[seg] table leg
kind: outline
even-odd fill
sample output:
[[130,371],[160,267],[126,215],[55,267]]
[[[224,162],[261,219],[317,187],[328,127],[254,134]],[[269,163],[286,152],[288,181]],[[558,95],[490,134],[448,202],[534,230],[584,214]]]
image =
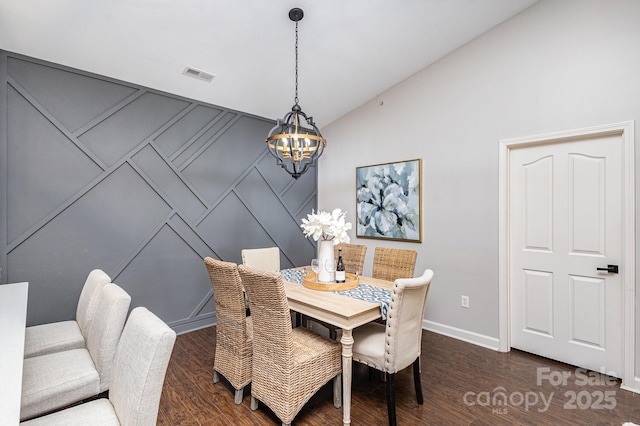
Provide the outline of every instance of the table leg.
[[351,392],[352,376],[352,349],[354,341],[352,335],[352,330],[343,329],[341,341],[342,347],[342,364],[343,406],[343,425],[346,426],[350,425]]

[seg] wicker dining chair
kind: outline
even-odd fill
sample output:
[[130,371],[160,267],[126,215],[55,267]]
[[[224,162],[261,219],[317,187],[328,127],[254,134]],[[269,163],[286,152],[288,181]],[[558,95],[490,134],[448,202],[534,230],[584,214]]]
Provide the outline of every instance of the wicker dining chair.
[[334,256],[337,261],[338,255],[338,250],[342,250],[342,255],[345,268],[345,272],[355,274],[362,274],[367,248],[367,246],[354,244],[341,243],[334,246]]
[[434,274],[432,270],[425,270],[422,276],[414,278],[397,279],[394,283],[386,324],[381,324],[373,322],[357,328],[353,332],[353,359],[385,373],[389,426],[396,426],[395,397],[394,380],[395,374],[413,364],[414,385],[418,404],[423,404],[423,399],[420,375],[420,362],[422,331],[422,326],[429,288]]
[[234,402],[239,405],[242,401],[244,388],[252,381],[252,362],[253,330],[251,317],[246,315],[244,297],[241,279],[238,273],[238,264],[216,260],[210,257],[205,257],[204,262],[208,272],[213,289],[216,308],[216,342],[213,372],[213,380],[216,384],[220,379],[219,375],[224,376],[235,389],[235,397]]
[[281,274],[254,269],[241,264],[238,269],[248,297],[254,325],[253,375],[251,389],[251,410],[257,410],[259,401],[268,406],[284,425],[289,425],[308,400],[327,382],[333,378],[334,404],[338,409],[341,405],[341,345],[324,337],[300,327],[293,329],[291,325],[289,308],[283,280]]
[[372,277],[389,281],[394,281],[399,278],[410,278],[414,276],[414,272],[417,256],[417,252],[413,250],[380,247],[376,247],[374,255]]

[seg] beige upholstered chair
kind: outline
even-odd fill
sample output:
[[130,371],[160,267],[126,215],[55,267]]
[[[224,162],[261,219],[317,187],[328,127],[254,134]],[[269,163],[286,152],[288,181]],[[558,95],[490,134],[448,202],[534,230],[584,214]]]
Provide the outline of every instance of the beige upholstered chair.
[[340,344],[300,327],[292,330],[289,308],[281,273],[261,271],[242,265],[238,269],[248,296],[253,319],[254,332],[252,389],[251,410],[258,409],[258,400],[269,407],[281,421],[283,425],[291,424],[294,418],[307,401],[329,380],[334,379],[334,406],[341,407],[341,348]]
[[216,344],[213,377],[214,383],[219,382],[219,374],[225,377],[235,389],[235,404],[241,404],[243,397],[243,389],[251,382],[252,370],[252,350],[253,330],[251,317],[245,315],[245,302],[241,279],[238,273],[238,267],[235,263],[225,262],[206,257],[204,262],[208,272],[213,289],[216,308]]
[[[241,251],[243,264],[256,269],[273,272],[279,271],[281,266],[280,257],[280,251],[278,247],[267,247],[269,248],[243,249]],[[247,310],[247,315],[250,315],[248,301],[245,297],[245,306]]]
[[109,391],[109,397],[98,399],[22,423],[27,426],[61,425],[70,426],[103,425],[152,426],[156,424],[160,399],[166,371],[177,335],[160,319],[144,307],[138,307],[133,310],[127,321],[117,348],[114,364],[112,384]]
[[56,322],[27,327],[25,333],[25,346],[24,353],[26,358],[72,349],[85,348],[89,324],[93,318],[101,288],[111,282],[111,278],[99,268],[90,272],[86,280],[80,295],[76,311],[76,320]]
[[24,359],[21,406],[21,420],[25,420],[97,395],[109,389],[112,375],[114,357],[130,305],[131,298],[125,291],[115,284],[109,283],[102,288],[95,314],[94,320],[90,322],[85,348],[68,350]]
[[270,247],[268,248],[242,249],[241,252],[243,264],[256,269],[273,272],[279,271],[281,269],[280,256],[280,249],[277,247]]
[[420,364],[422,325],[429,287],[434,274],[432,270],[426,270],[421,277],[400,279],[395,280],[390,303],[386,325],[375,323],[370,323],[355,329],[353,333],[353,359],[385,373],[387,393],[388,415],[390,425],[396,425],[394,378],[396,373],[413,364],[414,385],[418,404],[422,404],[423,400],[420,376]]
[[367,248],[367,246],[354,244],[342,243],[334,246],[334,256],[337,262],[338,254],[338,250],[342,250],[343,261],[345,265],[345,272],[355,274],[362,274]]
[[415,250],[398,249],[381,247],[376,247],[374,255],[372,277],[389,281],[394,281],[399,278],[413,278],[417,254]]

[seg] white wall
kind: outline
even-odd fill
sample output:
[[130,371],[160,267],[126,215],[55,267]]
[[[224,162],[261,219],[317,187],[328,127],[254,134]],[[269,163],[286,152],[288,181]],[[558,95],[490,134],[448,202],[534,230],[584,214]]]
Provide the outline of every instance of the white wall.
[[[324,210],[339,207],[348,210],[348,219],[355,224],[355,167],[416,158],[423,158],[423,243],[417,244],[353,238],[352,242],[369,246],[365,271],[370,273],[374,247],[380,245],[417,249],[416,275],[428,267],[436,271],[427,309],[427,320],[496,340],[499,334],[498,305],[498,142],[503,139],[640,119],[640,0],[543,0],[518,15],[375,98],[346,116],[321,130],[329,143],[319,167],[319,207]],[[470,309],[460,308],[460,294],[470,296]]]

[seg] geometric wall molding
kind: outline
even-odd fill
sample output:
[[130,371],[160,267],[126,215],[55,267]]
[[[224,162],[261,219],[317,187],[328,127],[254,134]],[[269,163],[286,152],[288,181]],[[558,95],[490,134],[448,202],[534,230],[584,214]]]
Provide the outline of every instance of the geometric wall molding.
[[11,53],[0,51],[0,130],[0,147],[6,155],[0,156],[1,279],[5,282],[29,281],[28,325],[74,318],[78,297],[89,270],[101,267],[132,296],[132,306],[147,306],[179,333],[215,323],[215,311],[209,279],[202,260],[206,256],[241,263],[241,248],[275,246],[281,247],[282,268],[307,264],[316,252],[313,242],[303,237],[299,224],[316,205],[317,175],[314,170],[295,180],[277,166],[266,150],[264,138],[273,125],[273,121]]

